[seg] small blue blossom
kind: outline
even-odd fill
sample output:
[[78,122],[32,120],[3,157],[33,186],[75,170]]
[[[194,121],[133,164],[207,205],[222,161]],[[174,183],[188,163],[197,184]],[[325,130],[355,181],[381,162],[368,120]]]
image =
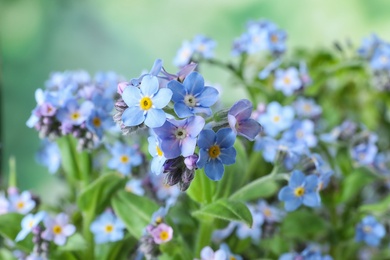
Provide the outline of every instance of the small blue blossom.
[[248,205],[248,207],[252,215],[253,222],[252,227],[249,227],[248,225],[241,222],[235,222],[236,226],[236,234],[238,238],[242,240],[247,238],[249,237],[251,238],[253,242],[258,243],[260,240],[262,233],[262,226],[264,222],[264,217],[262,213],[258,212],[257,212],[253,206]]
[[273,206],[268,205],[268,204],[265,200],[261,200],[257,203],[258,209],[258,211],[263,215],[264,219],[265,222],[270,223],[280,222],[282,220],[283,216],[283,212],[277,208]]
[[57,172],[61,165],[61,154],[58,146],[57,143],[44,139],[41,144],[41,146],[36,156],[36,160],[41,164],[47,167],[49,172],[53,174]]
[[175,204],[179,195],[180,195],[180,190],[177,185],[173,186],[167,185],[165,182],[164,176],[163,174],[157,175],[153,174],[149,174],[150,182],[153,188],[153,192],[155,193],[157,198],[161,201],[164,201],[167,207],[171,207],[170,206]]
[[143,77],[140,87],[128,86],[123,90],[122,97],[128,108],[123,112],[122,116],[123,124],[126,126],[137,126],[143,123],[147,126],[151,128],[159,127],[163,125],[166,119],[166,114],[162,109],[170,102],[172,95],[172,90],[165,88],[159,90],[159,83],[157,77],[150,75]]
[[302,117],[311,118],[315,118],[319,116],[322,112],[322,108],[318,105],[317,105],[313,99],[307,99],[302,97],[298,97],[296,101],[294,102],[293,106],[297,115],[297,116]]
[[350,152],[352,157],[358,164],[363,165],[369,165],[373,163],[376,155],[378,151],[378,149],[376,145],[377,137],[376,135],[370,134],[367,141],[362,142],[352,147]]
[[290,96],[303,85],[299,77],[299,75],[298,71],[295,67],[291,67],[285,70],[280,69],[276,70],[275,74],[275,78],[274,85],[275,89],[278,90],[282,91],[285,96]]
[[151,170],[154,174],[158,175],[162,173],[164,169],[164,163],[165,163],[167,159],[165,158],[164,154],[161,149],[160,144],[157,138],[153,135],[148,138],[148,150],[150,154],[153,158],[151,162]]
[[214,57],[214,50],[216,46],[216,42],[210,38],[206,37],[202,35],[198,35],[193,39],[192,43],[195,54],[199,54],[201,58],[208,59]]
[[112,156],[112,157],[108,162],[108,164],[107,164],[110,169],[114,169],[125,175],[129,175],[131,173],[132,167],[140,165],[142,162],[142,157],[140,153],[135,149],[132,147],[128,146],[128,145],[117,142],[118,143],[115,143],[113,147],[108,148]]
[[166,159],[170,159],[175,158],[181,155],[185,157],[195,154],[194,153],[196,145],[196,138],[205,125],[205,121],[202,117],[198,116],[193,116],[183,120],[171,120],[169,119],[160,127],[152,129],[160,140],[161,149]]
[[293,124],[289,130],[285,131],[282,138],[287,141],[296,144],[302,144],[306,145],[311,148],[311,147],[315,147],[317,144],[317,138],[314,134],[314,123],[310,120],[306,119],[301,121],[297,120],[294,121]]
[[173,62],[174,65],[178,67],[182,67],[188,64],[189,64],[190,61],[194,53],[194,47],[192,43],[188,41],[184,41],[182,44],[181,48],[178,50]]
[[286,253],[282,255],[277,259],[279,260],[327,260],[333,260],[333,258],[331,256],[327,255],[322,255],[322,254],[319,248],[309,246],[300,253],[292,252],[294,253]]
[[228,245],[224,243],[223,242],[220,246],[220,249],[224,251],[226,254],[227,260],[242,260],[242,257],[239,255],[235,254],[234,255],[231,251]]
[[60,246],[63,246],[66,242],[67,238],[75,233],[76,229],[74,225],[68,223],[69,217],[64,213],[60,213],[54,218],[52,218],[48,216],[46,216],[44,220],[43,220],[45,228],[46,228],[42,233],[41,237],[46,240],[48,241],[52,241],[56,244]]
[[274,102],[269,103],[267,107],[266,112],[260,115],[258,119],[259,123],[263,126],[266,134],[274,138],[279,132],[289,128],[292,124],[294,117],[294,111],[292,107],[288,106],[282,107],[278,102],[272,101]]
[[58,113],[56,114],[57,118],[62,124],[75,125],[80,125],[84,122],[85,122],[94,107],[92,102],[88,101],[84,101],[80,106],[77,101],[78,100],[72,99],[70,99],[65,103],[63,108],[59,109]]
[[222,128],[216,133],[211,130],[204,130],[199,134],[198,145],[200,149],[199,159],[196,165],[200,168],[205,168],[205,174],[212,180],[217,181],[221,179],[223,175],[224,171],[224,164],[229,165],[235,163],[236,155],[236,151],[233,145],[235,141],[236,137],[233,131],[229,128]]
[[375,34],[371,34],[370,36],[363,39],[360,47],[358,50],[358,54],[363,57],[367,59],[370,59],[372,56],[375,50],[382,42],[382,40]]
[[269,30],[268,39],[268,46],[269,50],[273,53],[283,53],[286,49],[286,41],[287,35],[285,31],[277,28],[274,28]]
[[104,111],[100,110],[92,110],[91,114],[89,116],[86,121],[86,127],[93,133],[97,135],[100,140],[101,138],[102,140],[104,131],[109,129],[113,126],[113,122],[112,118],[109,114]]
[[94,240],[96,244],[101,244],[109,242],[113,242],[121,240],[124,238],[124,232],[125,226],[123,222],[116,216],[110,211],[106,211],[98,216],[91,224],[90,229],[94,236]]
[[376,49],[370,62],[372,69],[377,70],[389,70],[390,68],[390,44],[387,44],[383,43],[377,48]]
[[210,117],[211,111],[210,107],[215,104],[218,99],[218,92],[215,88],[211,87],[204,86],[204,79],[198,72],[193,72],[187,76],[184,81],[183,84],[177,81],[170,81],[167,86],[173,93],[172,99],[174,103],[174,110],[179,118],[183,118],[191,116],[197,114],[205,114]]
[[225,260],[227,259],[227,255],[225,251],[222,249],[220,249],[214,252],[214,251],[211,247],[207,246],[203,248],[200,253],[201,260]]
[[356,226],[356,230],[355,239],[357,242],[364,241],[367,245],[375,247],[379,246],[381,239],[385,236],[386,232],[386,231],[383,225],[376,220],[374,216],[367,216],[362,219],[362,221]]
[[283,187],[279,192],[278,196],[279,200],[284,201],[286,211],[293,211],[297,209],[301,204],[311,207],[316,207],[320,206],[321,200],[317,190],[318,182],[318,177],[314,175],[305,176],[303,173],[295,169],[292,173],[288,186]]
[[25,191],[20,194],[16,193],[9,196],[10,207],[10,211],[13,212],[17,212],[23,214],[25,214],[29,212],[35,207],[36,203],[32,198],[32,196],[30,192],[29,191]]
[[46,215],[46,212],[42,211],[35,214],[29,214],[27,215],[23,218],[21,223],[22,229],[17,235],[15,239],[16,242],[23,240],[32,230],[35,227],[43,220]]
[[137,195],[142,196],[145,194],[145,191],[143,187],[142,186],[143,181],[138,179],[130,179],[126,184],[126,188],[125,186],[126,191],[131,192]]
[[258,75],[259,79],[265,79],[275,70],[279,67],[282,62],[282,58],[280,57],[270,63],[261,71],[260,71]]

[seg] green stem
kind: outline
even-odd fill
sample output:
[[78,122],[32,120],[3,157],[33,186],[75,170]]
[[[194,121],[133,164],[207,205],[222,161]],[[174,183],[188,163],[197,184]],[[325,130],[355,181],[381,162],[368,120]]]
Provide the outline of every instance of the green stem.
[[88,243],[88,247],[86,251],[85,252],[85,258],[83,259],[95,259],[94,256],[94,240],[93,235],[90,230],[90,226],[93,220],[93,216],[86,212],[84,213],[83,214],[83,231],[84,237]]
[[200,255],[200,251],[206,246],[210,245],[212,233],[213,231],[213,221],[210,219],[209,219],[206,218],[199,222],[199,229],[197,237],[195,251],[196,255]]

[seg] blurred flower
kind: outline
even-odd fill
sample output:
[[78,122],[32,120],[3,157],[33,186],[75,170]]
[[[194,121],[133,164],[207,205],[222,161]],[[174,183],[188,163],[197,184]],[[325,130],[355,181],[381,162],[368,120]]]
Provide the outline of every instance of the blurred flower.
[[286,140],[295,144],[303,144],[308,146],[309,148],[314,147],[317,145],[317,138],[314,134],[314,123],[310,120],[306,119],[301,121],[299,120],[295,120],[292,125],[288,130],[284,132],[282,139]]
[[181,67],[186,65],[189,64],[190,60],[194,53],[194,46],[188,41],[184,41],[182,44],[182,45],[179,50],[178,50],[173,62],[174,65],[178,67]]
[[107,210],[101,214],[91,223],[90,230],[94,235],[94,239],[95,243],[100,244],[122,240],[124,237],[124,232],[125,226],[123,222],[116,216],[112,212]]
[[222,249],[220,249],[214,252],[212,248],[208,246],[207,246],[203,248],[200,253],[201,260],[225,260],[227,259],[227,255],[225,251]]
[[100,140],[101,138],[102,140],[104,131],[109,129],[113,124],[112,117],[106,112],[98,110],[92,110],[92,111],[88,118],[86,122],[86,127],[93,133],[97,135]]
[[114,169],[125,175],[129,175],[131,173],[132,167],[140,165],[142,162],[142,157],[140,153],[134,148],[122,143],[116,142],[113,147],[108,147],[109,152],[111,153],[112,157],[108,162],[108,164],[107,164],[110,169]]
[[21,223],[22,229],[17,235],[15,239],[16,242],[23,240],[32,230],[35,227],[42,221],[46,214],[46,212],[42,211],[41,211],[35,214],[29,214],[27,215],[23,218]]
[[275,74],[275,78],[274,85],[275,89],[278,90],[282,91],[285,96],[290,96],[303,85],[299,77],[298,71],[295,67],[291,67],[285,70],[280,69],[276,70]]
[[76,230],[75,226],[71,224],[68,224],[68,216],[64,213],[59,213],[55,218],[47,217],[44,220],[44,224],[46,228],[42,233],[42,238],[49,241],[53,241],[57,245],[61,246],[65,244],[68,237],[74,234]]
[[236,155],[236,151],[234,147],[233,147],[236,137],[233,131],[229,128],[222,128],[216,133],[211,130],[203,130],[199,135],[198,141],[198,145],[200,149],[199,159],[196,165],[200,168],[205,168],[205,174],[212,180],[217,181],[221,179],[223,175],[224,171],[224,164],[229,165],[235,163]]
[[228,245],[224,243],[223,242],[220,246],[220,250],[223,250],[226,254],[226,259],[229,260],[242,260],[242,257],[239,255],[235,254],[234,255],[231,251]]
[[282,220],[283,216],[283,212],[277,208],[269,205],[268,204],[265,200],[260,200],[257,204],[259,212],[263,215],[264,219],[265,222],[270,223],[279,222]]
[[364,241],[367,245],[375,247],[379,246],[381,239],[385,236],[386,232],[386,231],[383,225],[378,222],[377,221],[374,216],[367,216],[362,219],[362,221],[356,226],[356,230],[355,239],[357,242]]
[[6,197],[4,196],[6,195],[2,192],[0,192],[0,215],[8,213],[10,210],[10,204]]
[[159,224],[155,227],[150,230],[150,234],[152,235],[153,239],[156,244],[162,244],[168,242],[172,239],[173,231],[172,227],[164,223],[160,223],[162,224]]
[[90,114],[93,108],[93,103],[89,101],[84,101],[80,106],[77,101],[78,100],[72,99],[70,100],[69,100],[65,103],[64,107],[60,108],[57,114],[57,118],[62,124],[71,125],[80,125],[84,122],[85,122],[88,117]]
[[278,196],[279,200],[284,201],[286,211],[293,211],[297,209],[301,204],[311,207],[316,207],[320,206],[321,200],[317,190],[318,181],[318,177],[314,175],[305,176],[303,173],[295,169],[292,173],[288,186],[283,187],[279,192]]
[[9,196],[10,208],[11,212],[15,211],[22,214],[25,214],[29,212],[35,207],[36,203],[32,198],[32,196],[30,192],[29,191],[25,191],[20,194],[16,193],[12,195]]
[[351,151],[350,149],[351,156],[358,164],[363,165],[369,165],[373,163],[378,150],[377,145],[376,147],[377,136],[373,134],[369,134],[369,135],[366,140],[362,140],[364,141],[356,145],[352,146]]
[[382,44],[376,48],[370,62],[372,69],[377,70],[389,70],[390,68],[390,44],[384,43]]
[[131,192],[137,195],[142,196],[145,194],[145,191],[142,186],[142,180],[136,179],[130,179],[126,184],[126,188],[125,186],[126,191]]
[[210,38],[206,37],[202,35],[196,35],[193,40],[192,43],[195,54],[199,54],[201,58],[208,59],[214,57],[214,50],[216,46],[216,42]]
[[36,158],[39,163],[47,167],[49,172],[53,174],[53,173],[57,172],[61,165],[61,154],[58,146],[57,143],[44,139],[41,143],[41,146],[37,154],[36,153]]
[[318,105],[317,105],[313,99],[307,99],[302,97],[298,97],[296,101],[292,104],[294,108],[296,113],[299,117],[314,118],[318,117],[322,112],[322,108]]
[[370,36],[363,39],[360,47],[358,50],[359,55],[367,59],[370,59],[372,56],[375,50],[382,42],[380,38],[376,35],[375,34],[371,34]]
[[263,126],[266,134],[272,137],[276,136],[279,132],[288,128],[291,126],[294,118],[294,110],[289,106],[282,107],[278,102],[272,101],[274,102],[269,103],[267,107],[266,112],[260,115],[258,119],[259,123]]

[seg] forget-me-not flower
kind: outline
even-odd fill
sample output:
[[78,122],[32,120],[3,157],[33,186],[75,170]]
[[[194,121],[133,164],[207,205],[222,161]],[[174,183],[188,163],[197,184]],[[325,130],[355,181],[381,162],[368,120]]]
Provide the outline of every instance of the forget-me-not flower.
[[222,249],[220,249],[214,252],[214,251],[211,247],[207,246],[203,248],[200,253],[201,260],[225,260],[227,259],[227,255],[225,251]]
[[123,239],[125,226],[123,222],[116,216],[110,211],[106,211],[100,215],[91,223],[90,230],[94,235],[94,239],[95,243],[100,244],[110,242],[114,242]]
[[364,241],[367,245],[375,247],[379,246],[381,239],[385,236],[386,232],[385,228],[382,224],[378,222],[374,216],[369,215],[369,216],[364,217],[360,223],[356,226],[356,230],[355,239],[357,242]]
[[222,128],[216,133],[212,130],[205,129],[199,134],[198,143],[200,150],[199,158],[196,165],[200,168],[205,168],[205,174],[212,180],[216,181],[221,179],[223,175],[224,171],[224,164],[229,165],[235,163],[236,155],[236,151],[234,147],[233,147],[236,137],[235,133],[229,128]]
[[119,142],[115,143],[113,147],[109,147],[109,150],[112,156],[112,157],[108,162],[107,166],[111,169],[115,169],[119,171],[121,173],[125,175],[129,175],[131,172],[133,166],[137,166],[141,164],[142,162],[142,157],[140,153],[134,148],[125,144],[123,144]]
[[148,149],[149,153],[153,156],[153,158],[151,162],[151,172],[157,175],[162,173],[164,169],[163,165],[167,159],[165,158],[164,154],[161,149],[160,146],[158,139],[153,135],[148,138],[148,144],[149,142]]
[[278,102],[272,101],[274,102],[269,103],[267,107],[266,112],[260,115],[258,119],[259,123],[263,126],[266,134],[274,138],[279,132],[289,128],[292,124],[294,117],[294,111],[292,107],[288,106],[281,106]]
[[46,228],[42,233],[42,238],[49,241],[53,241],[56,244],[60,246],[64,245],[66,242],[67,238],[75,233],[76,229],[74,225],[68,223],[68,216],[64,213],[60,213],[54,218],[52,218],[48,216],[43,221]]
[[27,215],[23,218],[21,223],[22,229],[18,234],[15,239],[16,242],[23,240],[32,230],[35,227],[42,221],[46,214],[46,212],[42,211],[41,211],[35,214],[29,214]]
[[154,227],[149,231],[153,239],[156,244],[162,244],[168,242],[172,239],[173,233],[173,228],[168,225],[164,223],[161,223]]
[[94,106],[92,102],[90,101],[84,101],[80,106],[78,103],[76,99],[70,99],[65,103],[63,107],[59,109],[57,115],[56,113],[57,118],[62,124],[73,125],[81,125],[87,119],[91,112]]
[[322,113],[322,108],[318,105],[317,105],[313,99],[304,98],[302,97],[298,97],[296,101],[293,104],[296,114],[300,117],[314,118],[318,116]]
[[291,67],[289,68],[285,70],[280,69],[276,70],[275,75],[276,79],[275,77],[274,86],[276,90],[278,90],[282,91],[284,95],[289,96],[290,96],[303,85],[299,77],[299,75],[298,71],[295,67]]
[[321,201],[317,188],[318,182],[318,177],[314,175],[305,176],[303,173],[297,170],[294,170],[291,175],[290,180],[288,186],[283,187],[279,192],[278,196],[279,200],[284,201],[286,211],[293,211],[303,204],[310,207],[317,207],[320,205]]
[[204,80],[202,76],[197,72],[193,72],[185,78],[183,83],[174,80],[169,82],[167,86],[173,93],[172,99],[174,103],[174,110],[179,118],[183,118],[191,116],[197,114],[205,114],[210,117],[211,111],[210,107],[215,104],[218,99],[218,91],[212,87],[204,86]]
[[186,65],[190,62],[192,55],[193,57],[194,51],[194,47],[192,43],[188,41],[184,41],[182,44],[181,48],[178,50],[173,62],[174,65],[178,67],[182,67]]
[[301,121],[297,120],[295,121],[289,130],[285,131],[282,138],[286,140],[295,144],[304,144],[308,146],[309,147],[313,147],[317,145],[317,138],[314,134],[314,123],[310,120],[306,119]]
[[137,195],[142,196],[145,194],[145,191],[143,187],[142,186],[142,180],[138,179],[130,179],[126,184],[126,188],[125,186],[126,191],[131,192]]
[[122,97],[128,108],[123,112],[122,116],[123,124],[126,126],[137,126],[143,123],[147,126],[151,128],[159,127],[163,125],[166,119],[166,115],[163,109],[170,101],[172,96],[172,90],[165,88],[159,89],[159,83],[157,77],[151,75],[147,75],[142,78],[142,81],[140,87],[128,86],[123,90]]
[[20,194],[16,193],[9,196],[10,207],[10,211],[14,212],[15,211],[22,214],[25,214],[29,212],[35,207],[36,203],[32,198],[32,196],[30,192],[29,191],[25,191]]
[[61,154],[58,146],[56,142],[50,142],[49,140],[45,139],[41,142],[41,146],[36,156],[36,160],[41,164],[47,167],[49,172],[53,174],[58,170],[61,165]]

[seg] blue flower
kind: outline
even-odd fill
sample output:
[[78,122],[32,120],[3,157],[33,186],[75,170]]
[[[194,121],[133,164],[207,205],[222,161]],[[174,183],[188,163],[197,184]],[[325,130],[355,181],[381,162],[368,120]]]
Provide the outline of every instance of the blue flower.
[[228,121],[231,128],[236,134],[244,137],[251,141],[253,141],[260,132],[262,128],[258,122],[250,117],[253,109],[253,105],[250,101],[246,99],[242,99],[234,104],[230,109],[228,113]]
[[216,42],[210,38],[206,37],[202,35],[198,35],[193,39],[192,43],[194,51],[199,54],[202,58],[209,59],[213,57],[214,55],[214,50],[216,46]]
[[363,220],[356,226],[356,230],[355,239],[357,242],[364,241],[367,245],[375,247],[379,246],[381,239],[385,236],[386,232],[386,231],[383,225],[376,220],[374,216],[367,216],[363,218]]
[[124,232],[125,226],[123,222],[110,211],[106,211],[97,217],[91,224],[90,229],[94,236],[95,243],[100,244],[122,240],[124,237]]
[[224,251],[225,252],[227,257],[226,259],[231,260],[242,260],[242,257],[239,255],[235,254],[234,255],[231,251],[228,245],[224,243],[223,243],[220,245],[220,249]]
[[369,59],[373,55],[374,51],[382,42],[382,41],[377,35],[373,34],[368,37],[364,38],[360,47],[358,50],[359,55],[365,58]]
[[184,41],[182,44],[181,48],[178,50],[173,62],[174,65],[178,67],[182,67],[188,64],[189,64],[190,60],[194,53],[194,48],[192,44],[188,41]]
[[286,140],[295,144],[302,144],[306,145],[311,148],[317,145],[317,138],[314,134],[314,123],[310,120],[306,119],[301,121],[296,120],[293,124],[290,129],[285,132],[284,133],[282,139]]
[[352,147],[350,152],[352,157],[358,164],[363,165],[369,165],[373,163],[378,150],[377,145],[376,147],[377,136],[373,134],[368,135],[368,139]]
[[84,101],[80,106],[77,101],[78,100],[73,99],[69,99],[65,104],[63,108],[59,109],[58,113],[56,114],[57,118],[62,124],[73,125],[81,125],[87,119],[91,112],[93,108],[94,107],[92,102],[88,101]]
[[126,188],[125,186],[126,191],[131,192],[137,195],[142,196],[145,194],[145,191],[142,186],[142,180],[136,179],[130,179],[126,184]]
[[22,220],[21,224],[22,228],[22,229],[17,235],[15,239],[16,242],[23,240],[32,230],[35,227],[42,221],[46,214],[46,212],[42,211],[35,214],[36,215],[30,214],[26,215]]
[[235,141],[236,137],[233,131],[229,128],[222,128],[216,133],[211,130],[204,130],[199,134],[198,145],[200,149],[199,160],[198,158],[197,166],[200,168],[205,168],[205,174],[212,180],[217,181],[221,179],[223,175],[224,171],[224,164],[229,165],[235,163],[236,151],[233,145]]
[[116,142],[113,147],[109,147],[109,150],[112,156],[112,157],[108,162],[107,166],[111,169],[115,169],[119,171],[121,173],[125,175],[129,175],[131,172],[133,166],[137,166],[141,164],[142,162],[142,157],[140,153],[135,149],[125,144],[120,144],[122,143]]
[[36,156],[37,161],[41,164],[47,167],[49,172],[53,174],[53,173],[58,172],[57,171],[61,165],[61,156],[59,148],[57,144],[58,143],[48,141],[47,139],[44,139],[41,144],[41,146]]
[[268,46],[269,50],[273,53],[283,53],[286,49],[286,45],[285,40],[286,42],[287,35],[285,31],[280,29],[275,28],[269,30],[268,39]]
[[170,81],[167,86],[173,93],[172,99],[174,103],[174,110],[178,117],[183,118],[202,113],[208,116],[212,115],[210,107],[218,100],[218,92],[215,88],[211,87],[204,86],[204,79],[198,72],[193,72],[187,76],[184,81],[183,84],[177,81]]
[[258,119],[259,123],[263,126],[266,134],[274,138],[279,132],[289,128],[292,124],[294,117],[294,111],[292,107],[288,106],[282,107],[279,103],[274,101],[268,104],[267,109],[265,113],[260,115]]
[[113,121],[111,116],[106,112],[102,110],[92,110],[92,111],[88,118],[87,119],[86,123],[86,127],[93,133],[97,135],[100,140],[101,138],[102,140],[104,131],[108,129],[113,126]]
[[387,44],[383,43],[377,48],[376,49],[370,62],[372,69],[377,70],[389,70],[390,68],[390,44]]
[[159,89],[159,84],[158,79],[154,76],[148,75],[143,77],[140,88],[131,86],[126,87],[123,91],[122,97],[128,108],[123,112],[122,116],[123,124],[126,126],[136,126],[145,123],[145,125],[151,128],[159,127],[163,125],[166,119],[166,114],[162,109],[171,101],[172,93],[168,88]]
[[321,204],[321,200],[317,190],[318,181],[318,177],[314,175],[305,176],[302,172],[296,170],[292,172],[288,186],[283,187],[279,192],[278,196],[279,200],[284,201],[286,211],[293,211],[297,209],[301,204],[311,207],[317,207]]
[[318,105],[317,105],[313,99],[307,99],[302,97],[298,97],[298,99],[294,102],[293,106],[297,115],[300,117],[314,118],[319,116],[322,112],[322,108]]
[[18,193],[12,194],[9,198],[10,206],[10,210],[11,212],[15,212],[15,211],[22,214],[25,214],[29,212],[36,206],[36,202],[32,199],[32,195],[29,191],[25,191],[20,194]]
[[196,145],[196,138],[205,125],[205,121],[202,117],[198,116],[193,116],[183,120],[167,120],[161,127],[155,128],[153,130],[160,140],[161,148],[164,154],[165,158],[170,159],[175,158],[181,155],[185,157],[195,154],[194,153]]
[[153,158],[151,164],[151,170],[154,174],[158,175],[162,173],[164,169],[163,165],[167,159],[165,158],[164,154],[161,149],[160,146],[158,139],[154,136],[150,136],[148,139],[149,144],[148,146],[148,150],[150,154]]
[[276,70],[275,75],[276,79],[275,77],[274,86],[276,90],[278,90],[282,91],[285,96],[290,96],[303,85],[299,77],[299,75],[298,71],[295,67],[291,67],[285,70],[280,69]]

